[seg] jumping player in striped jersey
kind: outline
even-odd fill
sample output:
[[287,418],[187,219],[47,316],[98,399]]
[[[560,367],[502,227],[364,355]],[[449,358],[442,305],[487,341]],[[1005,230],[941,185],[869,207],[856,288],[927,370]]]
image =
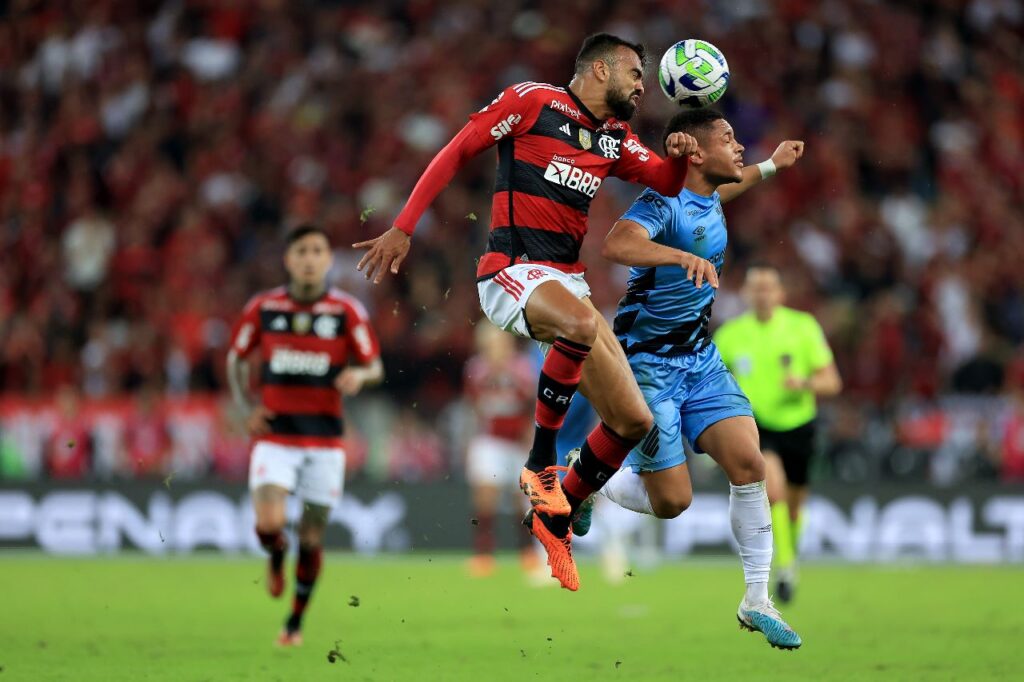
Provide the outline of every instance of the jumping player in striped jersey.
[[[534,443],[519,482],[533,505],[527,524],[546,549],[552,573],[566,589],[578,590],[578,576],[571,552],[570,517],[618,469],[628,452],[651,428],[653,421],[613,332],[591,303],[578,252],[587,230],[587,212],[592,199],[608,175],[646,185],[669,197],[680,193],[687,173],[687,156],[697,148],[694,138],[682,132],[666,139],[667,160],[644,146],[627,124],[643,95],[644,47],[605,33],[586,38],[576,59],[574,76],[567,87],[531,82],[509,86],[477,114],[430,163],[389,232],[353,246],[369,249],[357,267],[378,283],[386,272],[396,273],[409,250],[411,234],[424,211],[467,161],[497,144],[498,162],[488,245],[477,269],[479,295],[483,312],[498,328],[551,345],[539,379]],[[559,484],[555,469],[555,439],[577,388],[590,399],[602,421],[588,436],[577,461]]]
[[[276,643],[284,646],[301,645],[301,621],[321,566],[323,536],[330,509],[340,500],[344,473],[342,395],[353,396],[366,386],[381,382],[383,375],[378,344],[363,306],[351,295],[325,285],[332,258],[328,237],[320,228],[306,225],[289,232],[283,263],[291,279],[288,285],[256,295],[248,302],[234,330],[228,360],[228,379],[236,402],[249,412],[248,429],[256,442],[251,455],[249,479],[256,515],[256,533],[269,555],[267,586],[272,597],[280,597],[284,590],[285,504],[288,493],[296,493],[304,503],[298,530],[299,543],[293,608]],[[247,356],[259,346],[262,355],[261,400],[255,407],[250,403]]]

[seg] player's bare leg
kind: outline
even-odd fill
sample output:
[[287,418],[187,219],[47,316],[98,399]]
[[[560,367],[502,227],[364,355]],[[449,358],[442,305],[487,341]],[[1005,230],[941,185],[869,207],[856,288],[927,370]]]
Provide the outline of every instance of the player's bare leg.
[[737,618],[744,629],[762,632],[772,646],[791,650],[802,645],[801,639],[783,619],[768,597],[767,587],[771,565],[773,540],[771,516],[766,486],[766,464],[760,450],[758,434],[754,420],[746,416],[735,416],[718,422],[705,430],[698,440],[697,447],[710,455],[726,473],[730,481],[730,518],[734,536],[738,544],[744,572],[746,591],[737,612]]
[[269,554],[267,579],[267,590],[274,599],[280,597],[284,589],[283,563],[287,547],[287,541],[283,532],[286,522],[285,507],[288,491],[282,487],[268,484],[258,487],[253,494],[253,501],[256,519],[256,532],[263,547]]
[[[577,299],[560,285],[553,282],[538,287],[528,303],[526,313],[534,335],[541,340],[549,340],[571,332],[570,338],[582,343],[582,339],[590,338],[591,350],[581,364],[579,390],[589,398],[602,421],[587,438],[580,455],[563,480],[561,487],[568,502],[570,514],[555,516],[541,512],[528,517],[528,523],[547,551],[553,575],[568,589],[578,589],[578,576],[571,554],[570,518],[585,500],[602,486],[620,466],[628,453],[649,431],[653,421],[618,342],[608,324],[587,299]],[[556,325],[566,317],[574,320],[572,327]],[[553,432],[550,448],[554,448]]]
[[299,548],[295,576],[295,591],[292,610],[277,643],[285,646],[296,646],[302,643],[301,631],[302,619],[321,568],[323,539],[330,511],[329,507],[304,502],[303,510],[298,529]]
[[495,520],[501,490],[495,485],[478,485],[473,486],[471,493],[474,508],[475,524],[473,531],[474,554],[469,561],[468,568],[471,577],[486,577],[492,575],[495,569]]

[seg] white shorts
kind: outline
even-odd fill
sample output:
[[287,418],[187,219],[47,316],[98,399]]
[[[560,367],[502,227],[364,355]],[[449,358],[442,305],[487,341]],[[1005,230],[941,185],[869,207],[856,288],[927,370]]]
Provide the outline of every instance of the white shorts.
[[345,451],[339,448],[292,446],[260,440],[254,447],[251,456],[249,474],[249,487],[251,491],[268,484],[283,487],[299,496],[303,501],[332,508],[340,501],[344,481]]
[[578,298],[582,299],[590,295],[590,287],[586,282],[582,273],[568,274],[549,266],[528,264],[513,265],[500,271],[493,277],[478,283],[478,290],[481,307],[486,317],[499,328],[525,338],[534,338],[530,332],[524,312],[528,299],[536,287],[548,281],[557,281]]
[[512,488],[518,484],[519,474],[527,458],[526,448],[523,444],[489,435],[481,435],[473,438],[470,442],[467,453],[466,474],[470,485],[489,485]]

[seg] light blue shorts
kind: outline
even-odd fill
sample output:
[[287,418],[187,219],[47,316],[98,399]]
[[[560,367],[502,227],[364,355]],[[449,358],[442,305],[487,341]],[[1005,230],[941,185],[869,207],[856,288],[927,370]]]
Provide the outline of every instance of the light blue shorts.
[[684,463],[686,459],[684,439],[695,452],[697,439],[710,426],[729,417],[753,415],[750,402],[726,367],[714,343],[710,343],[697,353],[670,357],[641,353],[629,357],[629,362],[646,401],[653,414],[658,437],[650,436],[633,449],[624,462],[636,472],[664,470]]

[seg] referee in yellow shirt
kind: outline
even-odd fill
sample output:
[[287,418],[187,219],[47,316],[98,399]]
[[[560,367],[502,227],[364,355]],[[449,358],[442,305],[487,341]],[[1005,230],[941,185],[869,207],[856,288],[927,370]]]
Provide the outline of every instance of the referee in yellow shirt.
[[836,395],[841,389],[841,380],[822,329],[812,315],[782,306],[785,294],[779,269],[771,265],[755,264],[748,269],[743,290],[750,311],[723,324],[713,338],[724,361],[751,402],[759,432],[762,451],[766,458],[768,496],[771,504],[778,580],[775,592],[781,603],[792,599],[796,580],[796,558],[801,522],[801,509],[808,495],[808,472],[816,438],[817,397]]

